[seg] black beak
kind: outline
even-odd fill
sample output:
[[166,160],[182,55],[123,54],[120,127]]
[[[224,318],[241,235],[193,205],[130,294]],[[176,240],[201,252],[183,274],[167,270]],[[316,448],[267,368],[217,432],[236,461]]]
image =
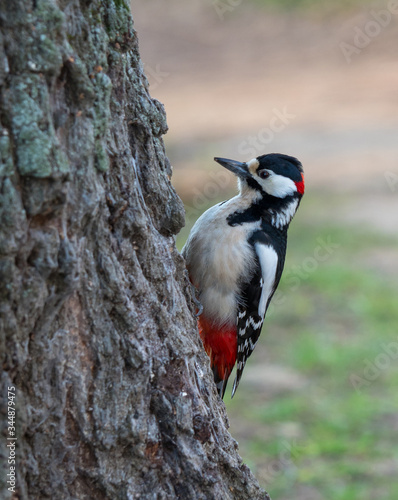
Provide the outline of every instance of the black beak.
[[215,157],[214,160],[224,167],[232,172],[237,176],[242,179],[246,179],[250,176],[247,164],[233,160],[222,158]]

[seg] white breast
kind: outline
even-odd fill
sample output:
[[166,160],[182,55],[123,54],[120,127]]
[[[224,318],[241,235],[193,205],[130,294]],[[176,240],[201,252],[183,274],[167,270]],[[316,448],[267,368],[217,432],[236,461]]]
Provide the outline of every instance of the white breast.
[[[191,279],[200,292],[199,299],[203,307],[205,316],[219,324],[236,323],[238,285],[242,276],[250,277],[250,264],[254,261],[253,249],[247,241],[249,234],[260,227],[260,221],[234,226],[228,225],[226,217],[238,207],[242,209],[242,197],[236,197],[221,205],[217,205],[209,209],[199,218],[191,232],[183,251]],[[247,199],[247,206],[251,203],[253,199]]]

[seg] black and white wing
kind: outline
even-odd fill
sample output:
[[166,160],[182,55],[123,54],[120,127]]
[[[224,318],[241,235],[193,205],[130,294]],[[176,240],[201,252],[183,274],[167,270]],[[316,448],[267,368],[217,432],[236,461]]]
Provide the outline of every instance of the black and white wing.
[[277,286],[282,271],[277,252],[267,241],[265,237],[260,240],[254,240],[253,243],[257,264],[257,268],[249,283],[244,286],[241,296],[241,302],[238,307],[237,326],[237,371],[232,390],[232,398],[234,395],[238,386],[247,360],[253,351],[258,340],[261,330],[268,305]]

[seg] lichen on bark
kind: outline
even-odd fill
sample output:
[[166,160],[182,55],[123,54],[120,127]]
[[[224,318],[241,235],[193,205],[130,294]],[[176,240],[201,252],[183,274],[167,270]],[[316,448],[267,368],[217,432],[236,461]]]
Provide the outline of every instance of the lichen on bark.
[[[183,260],[176,250],[173,237],[184,224],[184,208],[170,181],[171,169],[161,137],[168,130],[163,105],[151,98],[139,58],[137,39],[128,5],[122,0],[13,0],[0,0],[0,96],[0,284],[1,402],[9,384],[17,387],[17,492],[20,499],[125,498],[259,499],[267,497],[239,457],[236,444],[228,433],[225,409],[215,392],[207,358],[200,343],[190,302],[190,293]],[[2,473],[0,487],[4,498],[11,498]],[[6,459],[5,439],[1,440],[1,456]],[[2,438],[7,432],[2,418]]]

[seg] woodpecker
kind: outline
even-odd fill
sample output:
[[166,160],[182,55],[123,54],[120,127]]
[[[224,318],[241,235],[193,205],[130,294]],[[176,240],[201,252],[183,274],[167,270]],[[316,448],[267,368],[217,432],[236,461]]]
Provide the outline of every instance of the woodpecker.
[[259,156],[247,162],[241,162],[217,157],[213,159],[237,176],[239,192],[235,197],[211,207],[197,221],[192,229],[182,252],[185,259],[190,279],[200,306],[198,313],[198,328],[205,349],[208,355],[219,395],[223,398],[229,377],[235,364],[237,368],[231,398],[235,394],[247,360],[256,346],[267,309],[281,278],[285,259],[288,227],[297,210],[304,192],[304,177],[302,165],[296,158],[287,155],[273,153]]

